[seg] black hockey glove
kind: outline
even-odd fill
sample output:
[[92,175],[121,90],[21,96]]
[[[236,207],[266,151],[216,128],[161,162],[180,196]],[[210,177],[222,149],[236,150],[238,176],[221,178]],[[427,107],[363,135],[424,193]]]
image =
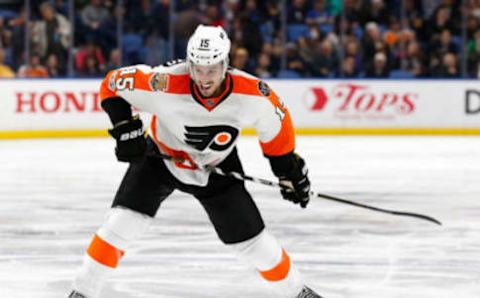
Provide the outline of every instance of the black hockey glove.
[[141,120],[138,116],[136,116],[129,120],[125,120],[120,122],[115,125],[113,129],[108,130],[109,134],[116,140],[116,144],[115,153],[118,160],[122,162],[136,162],[142,159],[144,155],[146,148],[146,140],[144,135],[143,124]]
[[306,166],[305,161],[298,155],[294,153],[294,161],[292,170],[288,173],[282,176],[279,176],[279,183],[288,187],[281,190],[281,193],[284,199],[291,201],[296,204],[300,204],[301,208],[305,208],[309,202],[310,198],[310,182],[308,178],[308,170]]

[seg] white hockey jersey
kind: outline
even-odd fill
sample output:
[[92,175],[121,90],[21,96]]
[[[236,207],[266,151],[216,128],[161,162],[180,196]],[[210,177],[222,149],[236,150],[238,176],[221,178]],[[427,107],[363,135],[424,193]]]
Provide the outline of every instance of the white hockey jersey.
[[173,65],[154,67],[139,65],[117,69],[108,73],[101,85],[100,94],[101,100],[114,97],[121,97],[139,110],[153,114],[149,133],[162,153],[181,158],[186,162],[177,162],[166,161],[166,166],[177,179],[186,184],[205,186],[208,182],[209,172],[197,169],[208,165],[216,166],[231,153],[243,127],[255,127],[264,154],[270,156],[279,156],[293,151],[295,146],[294,131],[290,115],[277,96],[264,82],[242,71],[229,69],[226,75],[226,88],[220,96],[213,98],[203,98],[191,79],[185,62],[179,62]]

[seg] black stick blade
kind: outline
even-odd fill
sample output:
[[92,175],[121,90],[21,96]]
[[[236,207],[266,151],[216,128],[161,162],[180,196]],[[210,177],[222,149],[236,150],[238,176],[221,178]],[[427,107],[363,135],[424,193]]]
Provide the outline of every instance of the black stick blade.
[[347,200],[332,196],[319,193],[311,192],[311,195],[321,198],[329,200],[343,203],[351,205],[362,208],[376,211],[393,215],[402,216],[406,216],[424,220],[441,226],[442,224],[440,221],[432,217],[425,215],[416,213],[408,212],[395,211],[376,207]]

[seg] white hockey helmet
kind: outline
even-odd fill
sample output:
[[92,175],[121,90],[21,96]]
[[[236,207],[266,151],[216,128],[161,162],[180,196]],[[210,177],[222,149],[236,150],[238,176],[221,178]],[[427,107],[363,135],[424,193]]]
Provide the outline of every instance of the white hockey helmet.
[[193,35],[189,39],[187,47],[186,59],[189,66],[196,65],[200,65],[204,66],[209,65],[213,65],[222,62],[224,67],[223,71],[224,75],[229,65],[229,55],[231,43],[226,33],[222,27],[218,26],[211,26],[199,25],[196,29]]

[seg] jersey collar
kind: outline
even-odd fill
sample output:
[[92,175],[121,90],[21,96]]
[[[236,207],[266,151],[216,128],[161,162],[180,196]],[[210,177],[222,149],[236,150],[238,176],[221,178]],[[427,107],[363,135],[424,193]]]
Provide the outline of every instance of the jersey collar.
[[226,81],[225,83],[226,87],[224,91],[220,95],[216,97],[211,97],[207,98],[202,96],[193,80],[190,80],[190,88],[191,94],[194,100],[205,108],[209,111],[213,110],[217,106],[229,96],[233,89],[233,80],[230,74],[228,72],[225,79]]

